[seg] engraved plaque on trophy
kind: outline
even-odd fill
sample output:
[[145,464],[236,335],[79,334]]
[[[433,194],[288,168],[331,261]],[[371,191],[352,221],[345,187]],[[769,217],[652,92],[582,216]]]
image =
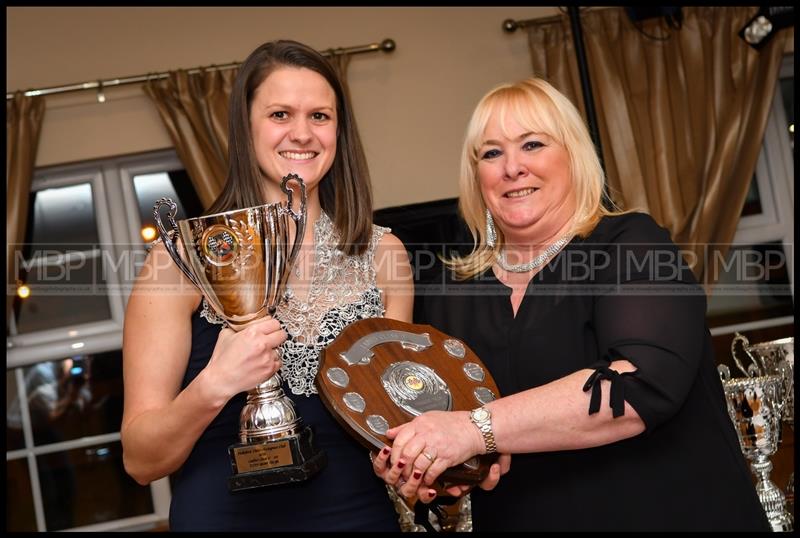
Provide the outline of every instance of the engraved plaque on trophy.
[[[274,313],[279,303],[284,297],[285,286],[302,243],[306,221],[306,197],[304,182],[294,173],[283,178],[281,188],[287,196],[287,204],[276,203],[224,212],[175,222],[176,204],[168,198],[159,199],[154,206],[154,216],[162,240],[174,262],[203,295],[210,306],[234,330],[239,330],[248,323]],[[303,424],[291,401],[281,389],[281,376],[277,373],[248,392],[246,403],[241,412],[239,442],[228,448],[233,474],[229,479],[229,490],[234,491],[306,480],[325,466],[326,454],[314,447],[311,427]],[[299,212],[293,209],[293,194],[286,184],[293,180],[298,184],[301,195]],[[168,232],[162,224],[160,210],[165,204],[169,209],[168,218],[172,229]],[[290,221],[294,222],[295,233],[294,242],[290,243]]]
[[[392,443],[385,435],[388,429],[402,424],[427,411],[472,410],[499,397],[498,388],[490,373],[480,360],[464,343],[441,332],[429,325],[412,324],[385,318],[370,318],[356,321],[345,328],[321,355],[316,384],[321,399],[340,424],[369,449],[376,450]],[[491,464],[497,460],[498,454],[484,454],[444,471],[440,477],[442,484],[474,484],[484,480]]]

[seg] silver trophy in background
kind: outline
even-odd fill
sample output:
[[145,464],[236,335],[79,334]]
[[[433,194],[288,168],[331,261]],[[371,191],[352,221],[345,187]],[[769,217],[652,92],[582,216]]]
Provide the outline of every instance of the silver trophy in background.
[[761,370],[754,367],[744,368],[733,353],[737,365],[748,377],[731,379],[729,368],[725,365],[718,366],[726,399],[727,409],[736,431],[742,452],[751,463],[751,467],[757,479],[756,490],[762,505],[773,530],[777,532],[787,532],[793,529],[792,515],[786,510],[786,499],[783,493],[770,479],[771,463],[770,458],[777,450],[782,427],[781,419],[787,400],[783,375],[777,374],[759,375]]
[[[281,189],[287,196],[287,204],[275,203],[176,221],[177,204],[167,198],[158,199],[154,207],[154,217],[162,240],[175,264],[200,291],[214,311],[234,330],[239,330],[250,322],[273,314],[284,297],[285,286],[301,246],[307,218],[305,184],[296,174],[290,174],[283,178]],[[320,470],[326,462],[325,453],[314,448],[310,426],[303,424],[292,403],[281,387],[281,376],[277,373],[248,392],[246,403],[240,414],[240,442],[228,448],[233,472],[228,484],[231,491],[306,480]],[[293,192],[286,185],[293,179],[299,186],[301,196],[299,212],[293,209]],[[172,230],[166,230],[161,219],[160,211],[163,206],[169,207],[168,217]],[[294,221],[295,239],[290,243],[290,221]]]
[[[782,420],[790,426],[793,436],[794,430],[794,357],[794,337],[753,344],[742,334],[736,333],[731,345],[731,350],[735,364],[746,375],[780,375],[782,380],[783,399]],[[788,480],[786,491],[787,497],[794,499],[794,473],[792,472]],[[740,362],[737,353],[737,344],[749,360],[746,366]]]
[[[783,395],[785,400],[781,419],[793,428],[794,408],[794,378],[793,374],[794,358],[793,348],[795,338],[791,337],[762,343],[750,344],[748,339],[740,333],[736,333],[731,345],[732,356],[737,367],[747,376],[779,375],[782,379]],[[751,363],[745,366],[739,359],[737,355],[737,343]]]

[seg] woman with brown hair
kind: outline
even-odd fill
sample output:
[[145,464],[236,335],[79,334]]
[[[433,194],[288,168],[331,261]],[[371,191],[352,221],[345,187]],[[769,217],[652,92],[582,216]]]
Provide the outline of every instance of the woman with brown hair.
[[[300,257],[288,281],[287,296],[275,313],[236,332],[226,326],[172,261],[163,245],[157,244],[149,254],[130,299],[125,320],[124,343],[125,408],[121,432],[126,470],[142,485],[173,474],[170,530],[337,531],[398,530],[397,517],[382,482],[372,474],[366,451],[339,426],[323,406],[314,386],[320,351],[355,319],[384,316],[410,322],[413,299],[413,286],[408,259],[402,244],[384,228],[373,225],[369,174],[349,102],[330,63],[315,50],[294,41],[274,41],[257,47],[240,67],[230,99],[229,168],[226,186],[208,213],[283,201],[280,180],[291,172],[303,178],[307,194],[307,225]],[[238,439],[239,414],[245,402],[245,392],[280,371],[285,381],[284,392],[291,398],[300,417],[313,428],[315,444],[328,455],[328,466],[306,481],[229,493],[227,484],[232,471],[227,448]]]

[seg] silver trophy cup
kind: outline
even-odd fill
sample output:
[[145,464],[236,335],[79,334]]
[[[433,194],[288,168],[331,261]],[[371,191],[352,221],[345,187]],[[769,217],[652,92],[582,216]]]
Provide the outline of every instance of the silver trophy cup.
[[786,500],[784,494],[769,478],[772,465],[769,459],[777,450],[781,424],[781,410],[783,403],[781,376],[771,375],[731,379],[729,369],[724,365],[719,365],[719,369],[725,394],[728,413],[734,424],[743,454],[750,460],[752,469],[757,479],[756,489],[773,531],[791,531],[793,527],[792,517],[786,509]]
[[[748,339],[740,333],[736,333],[731,345],[731,349],[734,361],[738,368],[747,376],[758,375],[779,375],[782,379],[782,391],[784,399],[782,414],[782,420],[793,427],[794,409],[794,378],[793,374],[794,358],[793,350],[794,342],[793,337],[760,343],[750,344]],[[737,353],[737,343],[751,363],[746,365],[739,361]]]
[[[793,351],[794,343],[794,337],[753,344],[742,334],[736,333],[731,345],[731,350],[735,364],[747,376],[772,374],[781,376],[782,381],[783,399],[782,420],[788,424],[793,432],[794,416],[794,355]],[[794,499],[794,473],[792,471],[785,491],[790,499]],[[738,346],[749,361],[744,363],[740,362],[737,353]]]
[[[248,323],[274,313],[285,294],[285,286],[300,249],[306,224],[306,196],[304,183],[297,175],[291,174],[283,178],[281,188],[287,196],[287,204],[269,204],[189,219],[175,221],[176,205],[169,197],[158,200],[154,207],[154,217],[162,240],[172,259],[191,282],[198,288],[214,311],[234,330],[239,330]],[[240,442],[231,446],[229,452],[233,473],[229,480],[229,489],[233,491],[305,480],[320,470],[326,462],[325,454],[314,448],[311,429],[303,424],[291,401],[282,390],[280,374],[276,374],[248,392],[246,403],[240,414]],[[299,212],[293,209],[293,192],[286,186],[291,179],[298,183],[301,195]],[[168,219],[172,229],[168,231],[162,223],[160,211],[163,206],[169,207]],[[295,240],[290,243],[290,221],[295,224]]]

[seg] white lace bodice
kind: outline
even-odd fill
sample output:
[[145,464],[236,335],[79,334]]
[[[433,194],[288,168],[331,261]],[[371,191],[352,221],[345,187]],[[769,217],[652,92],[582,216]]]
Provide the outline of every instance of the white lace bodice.
[[[381,238],[390,229],[374,225],[370,245],[361,256],[348,256],[336,248],[339,237],[329,217],[323,211],[314,226],[315,258],[310,286],[304,300],[291,286],[287,286],[286,299],[278,305],[276,315],[289,336],[281,348],[283,364],[281,374],[293,394],[308,396],[317,392],[314,381],[318,368],[320,352],[337,337],[344,328],[355,320],[383,316],[385,311],[380,292],[377,286],[373,260],[376,247]],[[203,298],[203,309],[200,315],[211,323],[224,324],[224,320],[218,316]]]

